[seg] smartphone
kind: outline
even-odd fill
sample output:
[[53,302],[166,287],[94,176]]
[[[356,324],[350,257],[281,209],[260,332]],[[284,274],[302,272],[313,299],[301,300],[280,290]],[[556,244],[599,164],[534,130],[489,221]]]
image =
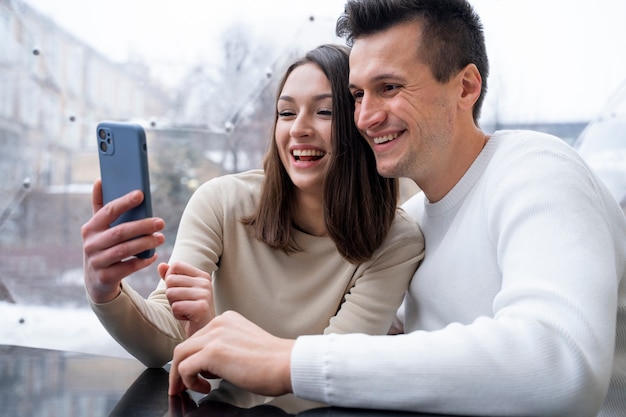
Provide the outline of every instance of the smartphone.
[[[141,190],[144,195],[144,200],[140,205],[124,213],[109,226],[112,227],[121,223],[152,217],[152,210],[147,147],[145,131],[141,125],[123,122],[103,121],[98,124],[96,129],[103,199],[105,204],[134,190]],[[135,255],[141,258],[150,258],[154,253],[154,248]]]

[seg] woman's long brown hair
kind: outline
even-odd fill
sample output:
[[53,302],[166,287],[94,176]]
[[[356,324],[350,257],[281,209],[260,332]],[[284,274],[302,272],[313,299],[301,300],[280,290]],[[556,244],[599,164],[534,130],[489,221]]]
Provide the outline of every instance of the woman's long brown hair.
[[[330,82],[332,94],[332,156],[324,182],[324,218],[328,234],[335,243],[340,254],[350,262],[355,264],[367,260],[384,241],[396,213],[399,186],[397,179],[385,178],[377,174],[375,157],[368,144],[361,137],[354,123],[354,102],[348,87],[349,65],[349,47],[327,44],[309,51],[304,57],[289,66],[278,87],[277,100],[288,77],[295,68],[307,63],[314,63],[322,70]],[[294,186],[281,161],[275,140],[275,129],[278,113],[276,113],[269,149],[264,159],[265,180],[257,210],[252,216],[242,219],[242,223],[252,225],[256,237],[273,248],[289,253],[301,250],[294,240],[295,198]]]

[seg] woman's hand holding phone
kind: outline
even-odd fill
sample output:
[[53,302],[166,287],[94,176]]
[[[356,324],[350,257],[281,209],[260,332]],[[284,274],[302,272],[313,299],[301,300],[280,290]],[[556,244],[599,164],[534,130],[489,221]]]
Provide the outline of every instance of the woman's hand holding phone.
[[140,205],[143,200],[143,195],[141,191],[132,191],[106,204],[103,203],[101,180],[97,179],[94,185],[92,195],[93,216],[82,226],[81,233],[83,241],[84,271],[85,286],[92,300],[96,303],[105,303],[111,301],[119,295],[122,279],[137,271],[146,267],[155,262],[157,258],[156,253],[147,258],[139,258],[134,255],[148,250],[152,250],[164,243],[165,237],[161,232],[165,225],[163,219],[152,217],[118,224],[110,228],[110,224],[122,214]]
[[[96,137],[102,184],[102,193],[103,203],[108,203],[135,190],[142,190],[144,199],[137,205],[121,213],[110,225],[112,227],[121,223],[152,217],[151,193],[147,142],[146,133],[141,125],[132,123],[108,121],[98,123],[96,130]],[[140,252],[134,255],[141,258],[151,258],[154,253],[153,249],[144,252]],[[130,236],[129,239],[133,239],[137,236]]]

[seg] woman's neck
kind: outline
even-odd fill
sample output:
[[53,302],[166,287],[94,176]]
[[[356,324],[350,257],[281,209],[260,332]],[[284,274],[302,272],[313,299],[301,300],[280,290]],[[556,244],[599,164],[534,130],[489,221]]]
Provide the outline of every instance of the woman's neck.
[[298,192],[296,195],[296,202],[295,223],[294,227],[308,234],[316,236],[326,236],[327,232],[324,220],[323,211],[322,196]]

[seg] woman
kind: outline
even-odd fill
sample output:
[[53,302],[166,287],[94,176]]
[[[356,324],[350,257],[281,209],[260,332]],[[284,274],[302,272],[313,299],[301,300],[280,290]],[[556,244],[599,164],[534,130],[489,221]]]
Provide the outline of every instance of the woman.
[[[348,89],[348,48],[322,44],[288,67],[278,89],[277,108],[271,144],[264,162],[264,169],[219,177],[205,183],[194,193],[183,214],[170,262],[157,267],[163,280],[146,301],[119,277],[122,257],[137,252],[141,241],[146,246],[163,243],[158,230],[111,233],[102,228],[110,218],[95,220],[103,210],[94,202],[94,217],[83,228],[85,259],[85,281],[92,308],[110,333],[132,354],[148,366],[161,366],[170,360],[174,346],[224,311],[235,310],[277,336],[292,338],[304,334],[359,332],[373,334],[387,333],[418,263],[423,257],[423,238],[417,226],[397,207],[398,181],[377,175],[374,157],[365,141],[361,140],[352,120],[354,104]],[[125,271],[143,267],[154,261],[154,257],[144,262],[133,258]],[[141,235],[149,236],[123,243],[119,237]],[[125,250],[110,250],[113,244],[126,245]],[[153,220],[152,228],[163,227],[157,220]],[[99,197],[98,181],[93,196]],[[104,252],[109,254],[108,262],[103,262]],[[105,244],[102,235],[109,233]]]

